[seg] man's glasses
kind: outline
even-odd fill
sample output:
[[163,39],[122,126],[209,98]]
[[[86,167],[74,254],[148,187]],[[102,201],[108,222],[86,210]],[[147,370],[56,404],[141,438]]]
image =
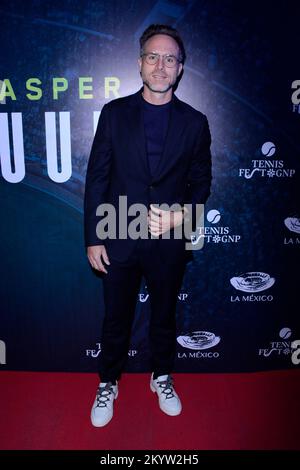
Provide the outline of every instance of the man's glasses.
[[162,55],[155,53],[145,53],[140,56],[145,58],[146,63],[150,65],[155,65],[158,61],[161,56],[163,59],[163,63],[165,66],[170,68],[175,67],[180,60],[175,57],[176,56],[170,55]]

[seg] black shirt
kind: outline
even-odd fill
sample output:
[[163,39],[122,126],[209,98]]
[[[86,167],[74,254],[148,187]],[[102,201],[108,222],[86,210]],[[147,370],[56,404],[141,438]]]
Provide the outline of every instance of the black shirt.
[[150,172],[152,177],[162,155],[163,150],[168,127],[170,111],[171,101],[165,104],[159,105],[154,105],[148,102],[142,97],[143,105],[143,115],[145,132],[147,153]]

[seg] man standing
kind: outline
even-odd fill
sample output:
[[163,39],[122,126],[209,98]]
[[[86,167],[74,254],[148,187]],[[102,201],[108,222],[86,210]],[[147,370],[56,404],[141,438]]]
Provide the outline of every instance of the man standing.
[[[143,87],[135,94],[113,100],[103,106],[92,148],[87,171],[84,208],[85,212],[85,238],[88,259],[92,267],[102,273],[105,311],[102,333],[99,376],[101,380],[91,412],[92,425],[99,427],[106,425],[113,417],[113,405],[118,393],[118,381],[127,358],[137,297],[139,292],[142,276],[146,279],[151,308],[149,335],[152,373],[150,381],[151,390],[157,393],[160,409],[171,417],[180,414],[182,407],[181,402],[174,388],[171,373],[173,368],[176,348],[176,324],[175,320],[177,296],[181,286],[188,257],[184,238],[164,238],[165,233],[171,234],[189,218],[194,231],[196,224],[196,205],[205,203],[210,193],[211,175],[210,133],[206,117],[200,112],[178,99],[173,93],[173,89],[182,72],[185,59],[184,45],[177,31],[170,26],[154,24],[148,27],[140,38],[140,56],[138,61]],[[118,237],[102,237],[96,228],[100,218],[96,213],[99,204],[110,203],[115,207],[119,217],[118,198],[123,195],[127,196],[128,204],[143,204],[148,209],[144,220],[149,238]],[[180,203],[181,210],[164,210],[154,205]],[[190,204],[189,212],[184,204]]]

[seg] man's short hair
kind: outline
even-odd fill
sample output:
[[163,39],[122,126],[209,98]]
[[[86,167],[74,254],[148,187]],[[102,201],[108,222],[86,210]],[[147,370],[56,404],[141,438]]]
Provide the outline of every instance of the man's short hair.
[[140,44],[140,54],[142,55],[144,52],[144,46],[147,40],[153,36],[159,34],[163,34],[167,35],[171,37],[175,40],[178,45],[180,51],[180,55],[179,59],[182,64],[185,62],[186,56],[184,45],[182,40],[177,30],[169,25],[157,24],[151,24],[143,33],[139,40]]

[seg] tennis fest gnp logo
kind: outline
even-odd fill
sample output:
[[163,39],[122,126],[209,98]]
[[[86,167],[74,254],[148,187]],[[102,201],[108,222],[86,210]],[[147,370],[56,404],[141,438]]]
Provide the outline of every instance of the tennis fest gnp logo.
[[299,365],[300,361],[300,340],[296,339],[294,341],[292,337],[293,335],[292,329],[288,327],[283,327],[279,332],[279,338],[273,340],[267,345],[258,349],[258,355],[263,358],[268,358],[272,356],[277,356],[290,358],[292,363],[295,365]]
[[229,225],[224,225],[221,220],[222,216],[221,212],[217,209],[211,209],[206,216],[206,220],[211,225],[206,225],[198,226],[196,232],[192,235],[191,240],[192,244],[197,244],[201,238],[207,243],[219,244],[238,243],[241,239],[241,235],[233,232]]
[[264,158],[257,158],[251,160],[251,164],[249,168],[240,168],[238,173],[239,177],[242,177],[246,179],[259,178],[289,178],[293,177],[296,171],[295,169],[291,169],[285,168],[285,164],[283,159],[277,157],[278,154],[275,143],[268,141],[261,146],[261,153]]

